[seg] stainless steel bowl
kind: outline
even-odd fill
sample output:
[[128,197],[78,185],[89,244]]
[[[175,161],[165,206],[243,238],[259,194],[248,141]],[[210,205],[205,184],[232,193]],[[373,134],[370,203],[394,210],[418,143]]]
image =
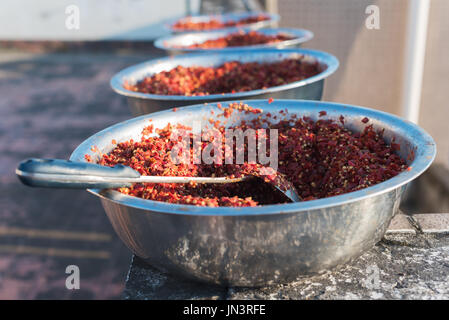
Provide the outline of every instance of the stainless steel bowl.
[[190,45],[203,43],[208,40],[218,39],[240,31],[246,33],[252,30],[248,28],[236,28],[219,31],[215,31],[196,33],[185,33],[178,35],[163,37],[156,40],[154,44],[157,48],[167,51],[168,54],[173,55],[190,52],[203,52],[218,51],[229,52],[241,50],[248,50],[266,48],[277,48],[300,47],[302,43],[311,40],[314,36],[312,32],[304,29],[281,28],[267,29],[260,29],[256,31],[264,35],[273,36],[281,33],[292,37],[292,39],[274,43],[248,46],[231,47],[215,49],[188,48]]
[[[221,207],[214,208],[172,204],[142,199],[125,195],[113,190],[88,190],[99,197],[115,231],[132,252],[159,269],[192,278],[218,284],[242,286],[257,286],[292,281],[303,275],[321,272],[350,261],[372,247],[382,238],[394,214],[398,211],[401,195],[406,185],[425,171],[433,161],[436,153],[435,142],[425,131],[413,124],[393,115],[371,109],[341,104],[311,101],[276,100],[270,104],[265,100],[245,101],[250,105],[281,117],[280,110],[286,108],[292,113],[317,119],[320,110],[328,111],[326,118],[338,119],[341,114],[345,117],[345,125],[352,130],[359,131],[366,125],[360,121],[367,116],[375,128],[385,129],[384,138],[388,142],[394,139],[400,146],[399,155],[408,161],[411,168],[384,182],[358,191],[327,198],[297,203],[240,208]],[[216,118],[219,111],[215,104],[186,107],[175,112],[169,110],[139,117],[117,124],[94,135],[83,142],[71,155],[71,160],[85,161],[84,155],[89,154],[95,160],[100,156],[91,150],[91,146],[96,146],[105,154],[113,149],[112,139],[122,142],[131,138],[140,139],[142,129],[151,122],[155,127],[162,127],[169,123],[185,123],[204,118]],[[243,115],[234,111],[227,125],[258,116],[253,114]],[[413,160],[408,156],[414,152]]]
[[[338,69],[339,61],[330,54],[321,51],[306,49],[259,49],[228,52],[199,53],[182,55],[151,60],[125,69],[114,75],[109,83],[115,92],[126,97],[130,108],[133,115],[141,115],[167,109],[200,103],[244,99],[267,99],[271,97],[275,99],[290,99],[321,100],[323,90],[324,80]],[[150,75],[163,71],[171,70],[179,65],[186,66],[217,66],[229,61],[250,62],[254,61],[263,62],[278,61],[291,57],[298,57],[303,54],[307,61],[318,61],[323,71],[319,74],[301,81],[297,81],[284,85],[257,90],[235,93],[215,94],[203,96],[163,95],[149,94],[131,91],[124,88],[123,82],[134,83]]]
[[[280,19],[280,15],[263,12],[242,12],[240,13],[229,13],[218,15],[194,15],[189,17],[192,22],[207,22],[213,19],[217,19],[224,22],[233,21],[255,16],[260,15],[264,15],[270,18],[266,20],[239,26],[249,28],[254,30],[266,27],[274,27],[276,23],[278,23]],[[173,19],[168,20],[164,25],[165,29],[173,33],[198,32],[223,30],[228,29],[234,27],[229,27],[217,29],[201,30],[196,31],[194,30],[187,30],[175,29],[172,27],[177,21],[188,17],[178,17]]]

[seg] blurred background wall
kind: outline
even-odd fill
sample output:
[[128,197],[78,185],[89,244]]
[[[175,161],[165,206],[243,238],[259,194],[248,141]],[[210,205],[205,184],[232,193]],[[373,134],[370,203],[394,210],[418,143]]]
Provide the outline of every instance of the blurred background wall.
[[[278,0],[277,4],[278,12],[282,17],[280,27],[299,27],[312,30],[316,37],[305,46],[331,52],[339,58],[341,65],[336,74],[330,78],[326,85],[324,100],[343,102],[370,107],[400,115],[403,79],[403,71],[409,0],[341,0],[337,1],[321,0],[306,1],[290,0]],[[449,165],[449,103],[449,59],[449,18],[449,0],[431,0],[422,97],[419,123],[437,140],[438,150],[437,161]],[[380,7],[380,30],[366,29],[365,24],[365,8],[372,3]]]
[[422,99],[420,118],[420,123],[437,141],[438,152],[436,160],[449,166],[449,60],[449,1],[445,0],[432,0],[431,2],[425,64]]
[[[279,13],[282,17],[280,25],[286,27],[300,27],[314,31],[315,37],[306,46],[327,51],[337,56],[340,61],[340,67],[336,75],[330,78],[326,88],[325,99],[373,107],[386,111],[398,113],[401,94],[402,57],[401,53],[404,47],[407,9],[407,0],[391,1],[354,0],[332,1],[320,0],[308,1],[280,0],[278,6]],[[365,7],[374,3],[380,7],[380,30],[366,29],[365,24]]]

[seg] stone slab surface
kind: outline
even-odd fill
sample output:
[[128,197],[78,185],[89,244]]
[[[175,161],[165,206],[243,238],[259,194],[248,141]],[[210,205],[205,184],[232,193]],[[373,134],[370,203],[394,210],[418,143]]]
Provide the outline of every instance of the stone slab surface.
[[403,215],[398,215],[392,223],[392,227],[382,240],[371,250],[362,255],[352,263],[322,274],[303,278],[289,284],[279,285],[262,288],[231,288],[211,286],[205,284],[187,281],[158,271],[135,256],[130,269],[123,297],[125,299],[246,299],[449,299],[449,232],[421,232],[423,228],[419,225],[420,221],[426,221],[419,217],[413,219],[419,223],[413,227],[409,222],[409,218]]
[[163,273],[143,262],[140,258],[133,256],[131,267],[126,282],[126,287],[123,294],[123,299],[137,299],[141,300],[160,299],[184,299],[201,300],[205,299],[209,300],[226,299],[227,288],[223,287],[208,285],[201,283],[193,282],[179,278]]
[[373,249],[361,256],[353,263],[321,275],[303,279],[290,284],[261,289],[229,288],[228,299],[449,299],[449,233],[417,235],[410,233],[390,233]]
[[418,215],[413,215],[418,222],[420,226],[424,232],[431,232],[438,231],[440,232],[444,231],[445,232],[449,232],[449,214],[416,214]]

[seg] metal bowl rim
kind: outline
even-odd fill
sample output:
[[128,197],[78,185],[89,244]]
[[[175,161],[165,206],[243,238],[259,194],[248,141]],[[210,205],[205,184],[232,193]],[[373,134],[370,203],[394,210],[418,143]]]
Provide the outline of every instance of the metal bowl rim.
[[[175,214],[199,216],[253,216],[307,212],[307,211],[343,205],[389,192],[402,186],[419,176],[428,168],[435,158],[436,154],[436,144],[432,137],[424,130],[415,124],[399,117],[385,112],[364,107],[323,101],[276,99],[277,102],[291,104],[299,106],[304,105],[314,105],[318,111],[334,108],[336,110],[347,113],[352,111],[361,112],[368,117],[376,117],[392,123],[396,123],[409,131],[417,133],[421,140],[416,142],[424,148],[410,164],[411,170],[406,170],[394,177],[378,184],[359,190],[336,196],[296,203],[266,205],[254,207],[199,207],[191,205],[177,204],[172,204],[158,201],[148,200],[126,195],[114,190],[108,190],[88,189],[88,191],[95,195],[118,204],[165,214]],[[140,116],[111,126],[93,135],[80,144],[72,153],[69,160],[78,161],[85,161],[84,156],[90,149],[94,143],[96,137],[101,136],[108,131],[128,126],[143,119],[165,114],[173,111],[173,108],[150,114]],[[224,101],[220,103],[244,102],[250,104],[267,103],[267,100],[248,100],[246,101]],[[189,112],[204,108],[203,104],[183,107],[183,112]],[[211,103],[216,104],[221,102]]]
[[[267,94],[291,89],[304,86],[325,79],[336,71],[339,66],[339,60],[334,56],[326,52],[317,50],[296,48],[290,49],[283,49],[268,48],[264,49],[238,50],[230,52],[221,52],[217,51],[209,52],[189,53],[176,58],[171,57],[157,58],[125,68],[113,76],[110,81],[111,88],[118,94],[128,97],[166,101],[187,101],[196,102],[225,99],[240,99],[246,97],[262,94]],[[173,62],[175,65],[177,60],[185,60],[191,58],[195,58],[214,55],[218,56],[241,55],[246,55],[253,53],[267,53],[271,54],[296,53],[312,57],[327,65],[327,69],[314,76],[298,81],[289,83],[284,85],[271,87],[266,89],[261,89],[235,93],[216,94],[204,96],[164,95],[149,94],[131,91],[124,88],[122,79],[127,77],[139,71],[163,62]]]
[[[225,30],[201,32],[192,32],[160,37],[154,42],[154,46],[162,50],[170,51],[189,52],[233,51],[266,48],[271,48],[279,46],[289,46],[296,45],[312,40],[315,34],[311,31],[306,29],[292,28],[269,28],[256,30],[249,28],[230,28]],[[173,47],[165,45],[166,41],[171,41],[184,38],[195,36],[215,36],[220,37],[240,31],[249,32],[253,30],[264,34],[267,30],[279,33],[287,33],[295,36],[295,38],[279,42],[268,44],[264,44],[245,46],[241,46],[221,48],[210,48],[206,49],[200,48],[194,49],[196,48]]]
[[[272,24],[280,21],[280,15],[278,14],[270,13],[262,11],[255,11],[253,12],[239,12],[235,13],[213,14],[208,14],[202,15],[200,14],[188,16],[193,20],[202,21],[206,21],[212,18],[222,18],[224,21],[231,20],[234,18],[242,18],[260,15],[264,15],[269,17],[269,19],[243,25],[240,27],[255,28],[269,27]],[[193,30],[177,29],[172,28],[172,25],[181,19],[189,17],[183,16],[179,16],[168,20],[163,24],[164,29],[170,32],[178,34],[184,33],[212,31],[219,31],[228,29],[236,27],[234,26],[230,27],[226,27],[214,29],[198,30],[197,31]]]

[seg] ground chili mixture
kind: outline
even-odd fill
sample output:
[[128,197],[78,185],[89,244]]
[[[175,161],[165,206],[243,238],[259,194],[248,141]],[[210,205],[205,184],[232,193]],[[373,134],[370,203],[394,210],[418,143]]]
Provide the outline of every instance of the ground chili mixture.
[[[368,187],[391,178],[408,168],[406,164],[395,152],[400,148],[396,143],[386,144],[382,137],[383,131],[377,131],[368,123],[361,133],[352,132],[345,128],[343,115],[337,120],[323,119],[324,113],[316,121],[306,117],[298,117],[283,110],[280,122],[278,116],[241,104],[230,104],[228,108],[220,108],[223,112],[220,117],[227,118],[234,112],[261,114],[254,120],[241,122],[237,127],[244,130],[248,128],[269,128],[278,129],[278,171],[288,178],[304,201],[338,195]],[[170,138],[174,130],[188,130],[189,128],[179,125],[168,125],[164,128],[155,130],[155,135],[147,136],[154,131],[151,125],[144,129],[141,141],[127,141],[118,144],[112,152],[101,156],[99,163],[108,166],[119,164],[130,166],[144,175],[173,176],[222,176],[231,177],[257,173],[262,166],[258,164],[198,164],[187,163],[175,164],[171,161],[170,153],[175,143]],[[201,206],[251,206],[289,202],[280,193],[273,192],[272,185],[253,181],[233,184],[135,184],[129,188],[120,188],[119,191],[126,194],[152,200]],[[214,127],[223,132],[226,128],[220,123],[214,122]],[[87,161],[92,161],[90,157],[86,155]]]
[[207,21],[195,21],[190,17],[185,18],[181,19],[172,25],[172,30],[177,31],[201,31],[218,29],[232,27],[236,27],[258,22],[263,21],[269,20],[271,17],[264,15],[256,15],[258,16],[253,16],[236,20],[222,21],[216,18],[212,18]]
[[194,44],[180,48],[201,49],[213,49],[230,47],[249,46],[265,44],[270,44],[290,40],[295,38],[286,34],[280,33],[273,35],[266,35],[262,33],[255,31],[251,31],[247,32],[243,31],[238,32],[232,33],[220,38],[208,40],[201,43]]
[[168,71],[164,71],[145,78],[135,84],[124,83],[124,87],[128,90],[137,92],[166,95],[205,96],[203,95],[242,92],[278,86],[305,79],[320,73],[322,71],[318,62],[310,62],[306,61],[302,58],[290,58],[279,61],[267,63],[252,62],[244,63],[236,61],[227,62],[217,67],[203,67],[197,66],[187,67],[179,66]]

